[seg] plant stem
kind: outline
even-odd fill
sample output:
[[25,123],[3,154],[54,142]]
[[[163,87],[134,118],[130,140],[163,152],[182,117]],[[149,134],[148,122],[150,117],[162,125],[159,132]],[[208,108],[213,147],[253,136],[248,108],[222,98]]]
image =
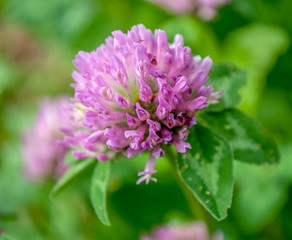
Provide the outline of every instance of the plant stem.
[[182,191],[189,205],[191,211],[194,216],[195,217],[205,222],[210,232],[213,229],[212,224],[209,217],[206,214],[206,212],[198,201],[194,195],[183,182],[181,178],[178,173],[176,159],[177,159],[176,154],[172,153],[174,152],[170,148],[165,151],[166,153],[166,157],[168,161],[172,167],[176,180]]

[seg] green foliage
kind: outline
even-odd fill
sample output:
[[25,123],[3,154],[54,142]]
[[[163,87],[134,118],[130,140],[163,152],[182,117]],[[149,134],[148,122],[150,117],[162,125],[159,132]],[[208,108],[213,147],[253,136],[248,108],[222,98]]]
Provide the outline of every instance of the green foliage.
[[69,169],[65,174],[56,184],[53,188],[51,192],[51,196],[55,196],[59,194],[69,183],[79,176],[79,174],[80,174],[88,168],[92,166],[98,160],[94,159],[87,159],[85,160],[81,160],[76,164]]
[[[268,129],[272,129],[273,131],[274,137],[281,138],[281,140],[284,144],[284,142],[289,143],[291,139],[292,134],[291,121],[292,117],[291,104],[291,100],[289,103],[289,98],[292,100],[291,96],[289,96],[289,92],[291,91],[292,87],[292,81],[285,81],[288,79],[282,78],[277,78],[287,82],[283,87],[285,89],[284,92],[278,88],[282,88],[276,83],[272,83],[274,86],[264,92],[260,102],[259,115],[259,119],[262,124]],[[288,85],[291,84],[291,86]],[[268,109],[268,111],[265,110]]]
[[233,109],[228,109],[221,112],[207,112],[201,115],[200,114],[200,119],[206,123],[216,131],[224,136],[229,140],[232,147],[234,151],[234,155],[235,159],[249,163],[261,164],[264,163],[275,163],[279,161],[279,153],[277,147],[275,143],[263,130],[259,122],[252,118],[237,110]]
[[224,219],[227,215],[227,210],[231,205],[232,191],[233,187],[232,170],[232,165],[233,159],[239,160],[248,163],[262,164],[263,163],[277,163],[279,160],[279,153],[275,143],[264,131],[259,123],[254,119],[237,110],[230,108],[236,106],[240,101],[239,91],[245,82],[246,77],[245,73],[234,68],[232,65],[221,64],[215,66],[213,72],[210,77],[216,91],[223,90],[224,95],[219,103],[209,107],[202,113],[198,116],[198,121],[201,125],[196,126],[192,129],[188,139],[193,148],[185,154],[178,154],[178,163],[179,173],[183,180],[204,207],[218,220]]
[[57,37],[60,41],[70,42],[80,34],[83,30],[90,23],[94,16],[94,10],[96,10],[96,6],[93,1],[89,0],[82,1],[58,0],[45,1],[33,0],[22,1],[16,0],[9,1],[5,1],[5,5],[4,18],[10,20],[19,22],[25,25],[29,25],[36,32],[46,37]]
[[[72,169],[81,167],[77,172],[58,183],[57,194],[74,179],[78,179],[72,188],[60,195],[56,201],[49,201],[47,183],[33,183],[24,181],[21,173],[22,159],[20,148],[20,132],[32,124],[37,102],[46,94],[52,96],[72,91],[69,86],[72,67],[71,60],[79,50],[91,51],[101,44],[111,31],[119,29],[125,32],[134,24],[142,23],[153,30],[159,28],[166,31],[171,42],[177,32],[184,36],[186,46],[190,46],[194,55],[209,56],[214,60],[213,70],[210,74],[210,81],[217,91],[225,91],[219,104],[209,106],[201,116],[197,112],[198,124],[192,131],[190,139],[198,140],[188,152],[188,159],[183,159],[183,155],[179,155],[179,165],[187,162],[194,168],[189,170],[190,176],[196,182],[191,184],[205,183],[205,189],[215,189],[216,176],[221,168],[212,161],[211,156],[221,156],[220,164],[226,160],[214,147],[217,143],[223,150],[229,140],[235,159],[242,160],[234,162],[234,197],[228,218],[219,223],[210,219],[212,230],[219,229],[223,231],[226,239],[292,239],[291,217],[292,211],[291,138],[292,128],[290,123],[292,100],[291,88],[292,68],[292,47],[287,51],[292,35],[292,0],[235,0],[220,9],[218,16],[212,22],[203,22],[193,16],[175,16],[147,1],[123,0],[89,0],[51,0],[5,0],[0,2],[1,20],[0,59],[0,227],[5,233],[0,239],[58,240],[65,239],[120,239],[137,239],[152,228],[183,216],[184,221],[193,221],[198,215],[192,213],[191,200],[184,196],[164,159],[159,159],[156,164],[158,184],[135,186],[136,173],[142,169],[148,156],[138,156],[134,159],[123,159],[112,164],[111,182],[107,191],[110,206],[111,228],[101,224],[93,210],[88,195],[88,180],[84,170],[94,169],[95,160],[85,169],[78,165],[86,162],[75,161],[69,153],[65,162],[72,164]],[[256,121],[231,108],[239,105],[243,111],[258,118],[281,146],[281,161],[277,166],[265,164],[260,166],[248,163],[278,162],[278,154],[274,144]],[[198,199],[206,206],[207,196],[214,199],[214,204],[223,207],[218,210],[222,218],[226,215],[227,201],[218,201],[222,196],[191,189],[187,180],[183,180]],[[34,63],[17,61],[23,51],[29,57],[34,55],[26,41],[36,43],[41,57]],[[17,27],[32,39],[23,38],[2,34],[7,30]],[[197,161],[194,156],[203,149],[205,156]],[[221,62],[231,62],[245,71],[238,70],[230,64],[215,64]],[[98,194],[96,203],[105,197],[105,191]],[[235,122],[234,129],[223,127]],[[196,149],[203,139],[205,147]],[[243,86],[246,76],[248,80],[247,86]],[[259,149],[259,143],[265,147]],[[275,152],[270,155],[269,149]],[[239,95],[243,97],[241,104]],[[232,175],[232,169],[227,173]]]
[[9,64],[6,59],[2,58],[4,57],[0,55],[0,97],[2,97],[2,95],[5,91],[6,90],[12,87],[17,81],[18,76],[18,71],[11,65],[13,64]]
[[73,153],[69,151],[66,155],[65,158],[64,162],[67,164],[72,164],[76,162],[77,161],[79,160],[75,160],[77,159],[71,154]]
[[[245,82],[246,77],[245,73],[235,68],[230,64],[215,65],[213,72],[210,77],[216,91],[225,91],[220,103],[208,108],[198,116],[198,121],[200,125],[195,126],[191,131],[188,140],[192,144],[192,149],[183,154],[178,154],[178,162],[179,174],[183,181],[197,198],[202,205],[219,221],[227,217],[227,209],[231,207],[233,187],[232,166],[234,159],[249,163],[261,164],[264,163],[275,163],[279,161],[279,155],[277,147],[273,140],[267,136],[258,122],[239,111],[231,108],[236,106],[240,101],[239,91]],[[91,182],[91,201],[97,215],[103,224],[109,225],[106,209],[106,190],[109,174],[109,163],[98,163],[93,174]],[[53,189],[52,194],[57,193],[74,177],[85,168],[92,164],[90,162],[83,166],[79,163],[71,168],[69,171]]]
[[4,236],[0,236],[0,240],[12,240],[9,238]]
[[248,71],[248,81],[242,92],[243,99],[242,106],[246,108],[253,116],[258,104],[260,98],[260,94],[264,87],[267,74],[274,65],[276,60],[279,56],[281,54],[286,51],[289,45],[289,39],[287,34],[281,27],[272,25],[267,25],[260,23],[253,23],[236,30],[230,33],[224,44],[222,56],[223,56],[221,60],[226,61],[231,61],[241,68]]
[[[280,148],[281,156],[281,162],[276,166],[265,165],[260,167],[243,163],[237,162],[234,167],[235,179],[240,190],[235,197],[235,213],[238,221],[243,227],[249,231],[259,231],[270,221],[276,216],[278,215],[280,210],[283,206],[288,197],[287,194],[287,189],[292,180],[292,163],[291,159],[292,153],[292,145],[288,145]],[[248,172],[248,178],[245,176]]]
[[231,64],[216,64],[212,67],[212,71],[210,74],[210,78],[208,83],[214,87],[214,91],[223,91],[224,95],[220,98],[220,102],[217,104],[211,105],[206,109],[209,111],[219,111],[228,108],[235,107],[239,104],[241,99],[240,90],[246,83],[247,76],[246,72],[237,69]]
[[231,203],[233,187],[232,166],[232,159],[233,161],[232,151],[226,139],[211,129],[201,125],[198,125],[192,129],[188,139],[192,146],[192,149],[185,154],[178,154],[178,163],[179,173],[184,182],[194,194],[203,206],[218,220],[224,219],[227,215],[227,209],[231,207]]
[[101,162],[96,165],[92,178],[91,183],[90,190],[91,188],[91,201],[95,211],[101,222],[106,225],[110,225],[107,214],[106,207],[106,189],[109,177],[110,171],[110,162],[106,161],[108,162]]

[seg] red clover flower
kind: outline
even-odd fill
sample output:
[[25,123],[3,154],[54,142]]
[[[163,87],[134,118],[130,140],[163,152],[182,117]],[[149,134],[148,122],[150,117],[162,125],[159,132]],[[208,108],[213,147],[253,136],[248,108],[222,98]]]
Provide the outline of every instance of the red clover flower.
[[58,140],[64,136],[60,131],[60,127],[64,125],[68,125],[69,120],[69,116],[66,110],[68,107],[69,99],[65,97],[62,97],[56,100],[44,99],[41,104],[40,110],[36,118],[34,126],[22,134],[22,151],[24,159],[24,174],[28,179],[35,180],[41,180],[47,177],[59,178],[68,168],[64,162],[67,153],[69,149],[68,147],[57,144]]
[[190,14],[194,12],[196,14],[202,19],[206,20],[210,20],[215,17],[217,13],[217,9],[222,6],[231,1],[232,0],[179,0],[181,1],[173,0],[148,0],[166,9],[175,14]]
[[78,159],[96,156],[99,161],[111,160],[119,152],[130,158],[145,151],[151,153],[144,171],[139,173],[138,184],[145,180],[148,184],[150,180],[157,181],[151,175],[156,172],[154,168],[156,158],[164,156],[164,146],[172,144],[176,147],[177,152],[184,153],[192,146],[186,142],[190,127],[196,124],[195,112],[205,108],[210,103],[216,103],[222,92],[213,93],[213,86],[205,86],[209,78],[209,74],[213,61],[208,57],[202,59],[198,56],[193,56],[190,48],[185,46],[181,35],[176,35],[173,44],[169,43],[165,31],[157,30],[153,33],[141,24],[133,27],[127,34],[115,30],[112,37],[106,38],[106,43],[89,53],[80,51],[73,62],[77,70],[73,72],[72,76],[76,83],[71,85],[75,90],[75,104],[72,110],[74,121],[79,122],[78,130],[68,132],[63,144],[72,147],[78,147],[79,151],[73,151],[73,155]]
[[223,240],[223,235],[221,232],[217,232],[211,237],[206,226],[204,222],[199,221],[197,222],[191,222],[187,224],[175,225],[163,225],[154,229],[151,234],[147,235],[143,235],[140,240],[196,240]]

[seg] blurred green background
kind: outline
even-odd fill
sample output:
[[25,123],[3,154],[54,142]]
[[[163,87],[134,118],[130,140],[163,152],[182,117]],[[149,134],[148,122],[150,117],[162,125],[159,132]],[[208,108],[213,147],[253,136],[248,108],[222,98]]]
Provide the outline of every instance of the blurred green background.
[[45,96],[55,97],[66,94],[74,94],[70,86],[73,67],[72,61],[79,50],[90,51],[97,48],[112,31],[119,29],[125,32],[133,25],[141,23],[152,30],[159,28],[166,30],[171,42],[175,33],[181,33],[185,39],[185,44],[191,47],[194,55],[211,56],[215,63],[224,62],[231,62],[248,72],[248,83],[242,92],[243,99],[240,108],[247,113],[260,120],[269,133],[273,136],[279,145],[281,154],[281,163],[276,166],[254,166],[236,162],[234,168],[235,188],[232,207],[227,218],[218,223],[206,213],[205,219],[209,225],[210,231],[221,230],[226,239],[292,239],[292,49],[291,45],[292,27],[292,0],[236,0],[220,9],[217,17],[210,22],[204,22],[193,16],[175,16],[146,1],[138,0],[12,0],[1,0],[0,5],[0,229],[13,239],[27,239],[31,240],[48,239],[136,239],[156,226],[171,221],[185,222],[196,219],[177,184],[169,166],[162,159],[158,164],[158,184],[142,185],[136,186],[136,173],[143,168],[145,160],[127,159],[115,164],[109,189],[108,209],[112,227],[105,227],[98,221],[90,204],[88,189],[90,173],[84,173],[80,181],[69,186],[57,199],[49,200],[48,195],[53,183],[37,184],[23,180],[21,169],[20,132],[31,126],[40,100]]

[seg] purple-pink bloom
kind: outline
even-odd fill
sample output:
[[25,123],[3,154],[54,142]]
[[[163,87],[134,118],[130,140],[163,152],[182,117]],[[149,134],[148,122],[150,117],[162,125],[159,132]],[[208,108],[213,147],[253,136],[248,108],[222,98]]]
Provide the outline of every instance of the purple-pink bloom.
[[195,13],[201,18],[205,20],[210,20],[215,17],[217,13],[217,9],[222,6],[231,1],[232,0],[179,0],[181,1],[173,0],[148,0],[162,7],[175,14],[188,14]]
[[63,134],[59,129],[64,126],[64,132],[70,133],[68,122],[69,116],[66,110],[69,103],[69,99],[65,97],[54,100],[50,99],[44,99],[41,104],[39,111],[32,128],[23,133],[22,138],[22,150],[24,162],[23,167],[24,173],[27,178],[33,180],[40,180],[48,177],[59,178],[68,168],[64,162],[65,157],[69,149],[65,146],[57,144],[58,140],[63,138]]
[[222,233],[218,232],[212,237],[210,235],[206,226],[203,222],[197,221],[199,222],[194,222],[182,225],[166,225],[158,227],[153,230],[151,234],[147,235],[143,235],[140,240],[196,240],[223,240],[223,236]]
[[205,86],[209,78],[209,74],[212,64],[210,57],[202,59],[198,56],[193,56],[189,47],[184,46],[182,36],[177,35],[171,45],[164,31],[158,29],[153,33],[141,24],[133,27],[127,34],[115,30],[112,37],[106,38],[106,43],[89,53],[80,51],[73,62],[77,70],[73,72],[72,76],[75,81],[72,85],[75,90],[75,103],[72,109],[72,118],[79,127],[65,137],[63,144],[71,148],[80,148],[74,155],[78,158],[83,158],[95,156],[101,161],[111,160],[119,152],[130,158],[143,152],[149,152],[150,156],[144,171],[139,174],[140,178],[137,183],[145,180],[147,184],[150,180],[157,181],[151,177],[155,170],[155,159],[163,156],[166,145],[173,144],[179,152],[184,153],[192,146],[186,142],[190,127],[196,124],[195,113],[204,108],[210,103],[216,102],[220,94],[214,93],[212,86]]

